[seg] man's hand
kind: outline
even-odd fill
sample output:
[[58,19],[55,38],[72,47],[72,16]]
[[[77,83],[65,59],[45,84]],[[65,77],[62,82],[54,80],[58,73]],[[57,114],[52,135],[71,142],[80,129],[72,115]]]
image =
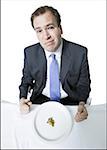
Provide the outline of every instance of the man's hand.
[[20,109],[21,113],[24,113],[25,114],[29,112],[30,108],[30,107],[32,104],[32,102],[31,101],[24,98],[21,98],[20,103]]
[[75,121],[78,122],[82,121],[86,119],[87,119],[88,115],[87,108],[86,110],[85,103],[84,102],[80,102],[78,108],[77,112],[75,116]]

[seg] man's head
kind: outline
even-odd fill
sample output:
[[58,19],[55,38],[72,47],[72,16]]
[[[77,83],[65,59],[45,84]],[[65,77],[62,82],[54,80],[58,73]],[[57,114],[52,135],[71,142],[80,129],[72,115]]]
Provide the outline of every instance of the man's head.
[[44,6],[39,8],[32,14],[31,19],[31,23],[33,27],[37,34],[37,36],[43,48],[49,51],[57,51],[55,50],[59,47],[61,40],[62,29],[61,26],[61,20],[60,15],[57,10],[51,7],[47,6]]

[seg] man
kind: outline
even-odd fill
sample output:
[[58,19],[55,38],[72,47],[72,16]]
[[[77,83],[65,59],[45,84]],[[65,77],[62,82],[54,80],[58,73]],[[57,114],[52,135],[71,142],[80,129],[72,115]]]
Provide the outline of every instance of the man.
[[[19,87],[20,91],[20,110],[25,112],[29,111],[31,104],[41,104],[48,101],[53,100],[57,100],[61,103],[65,105],[78,105],[78,109],[74,119],[78,122],[87,118],[88,114],[85,105],[90,92],[90,78],[88,62],[87,57],[87,49],[82,46],[68,41],[62,38],[61,36],[63,32],[61,25],[61,20],[60,15],[57,10],[48,6],[44,6],[39,8],[32,14],[31,19],[32,26],[36,32],[38,39],[40,43],[25,48],[24,53],[24,64],[23,75],[21,83]],[[56,99],[52,97],[52,89],[55,92],[59,90],[59,95]],[[29,88],[34,89],[31,96],[29,101],[27,98]],[[54,65],[57,63],[57,70],[54,66],[50,67],[53,58],[55,62]],[[55,78],[54,83],[50,77]],[[56,80],[58,79],[59,84],[57,86]],[[54,54],[54,58],[50,57]],[[54,72],[51,74],[51,70]],[[56,73],[56,70],[60,71]],[[55,73],[57,77],[54,77]]]

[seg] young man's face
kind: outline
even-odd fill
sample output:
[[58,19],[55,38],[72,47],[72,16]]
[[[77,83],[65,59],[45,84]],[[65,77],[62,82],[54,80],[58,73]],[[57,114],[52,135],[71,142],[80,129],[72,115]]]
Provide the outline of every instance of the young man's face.
[[56,51],[59,46],[61,41],[61,37],[62,31],[60,27],[58,27],[57,23],[55,19],[55,18],[50,11],[47,11],[47,12],[39,16],[35,17],[33,21],[34,27],[36,31],[38,39],[43,48],[47,50],[52,52]]

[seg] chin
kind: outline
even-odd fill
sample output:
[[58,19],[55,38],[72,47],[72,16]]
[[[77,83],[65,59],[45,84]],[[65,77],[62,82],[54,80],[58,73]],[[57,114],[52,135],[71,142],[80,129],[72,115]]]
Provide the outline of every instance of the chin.
[[55,52],[55,50],[49,49],[46,50],[50,52]]
[[47,51],[51,52],[55,52],[57,50],[55,48],[51,47],[47,47],[47,49],[46,47]]

